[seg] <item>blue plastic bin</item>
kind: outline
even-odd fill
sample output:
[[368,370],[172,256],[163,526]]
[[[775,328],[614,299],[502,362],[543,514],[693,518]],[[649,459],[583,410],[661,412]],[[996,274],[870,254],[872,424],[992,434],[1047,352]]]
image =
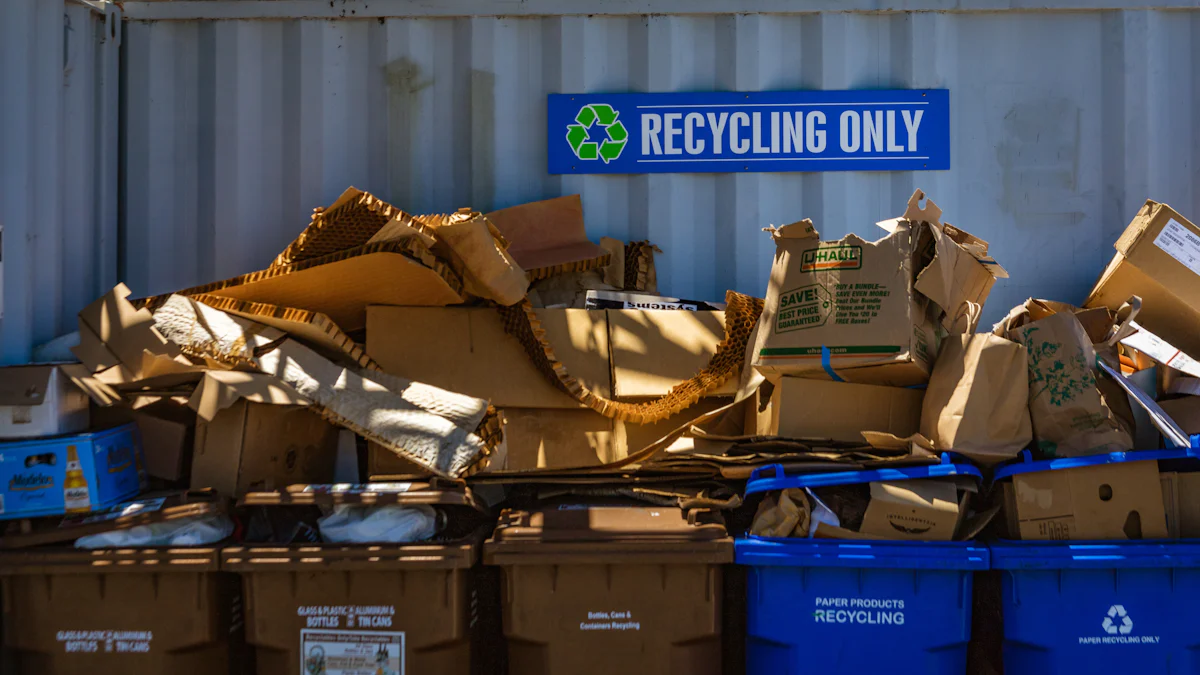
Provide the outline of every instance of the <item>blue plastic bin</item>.
[[[1004,672],[1017,675],[1040,675],[1098,672],[1130,672],[1138,675],[1200,673],[1200,559],[1200,541],[1188,541],[1026,542],[998,542],[990,545],[992,568],[1003,570]],[[1024,472],[1054,470],[1099,464],[1146,460],[1194,462],[1195,449],[1122,453],[1038,462],[1028,460],[997,469],[996,481]]]
[[[988,569],[988,549],[968,542],[913,542],[822,540],[798,538],[763,538],[751,536],[735,542],[736,562],[749,567],[747,589],[747,675],[824,674],[886,672],[897,675],[916,674],[965,673],[971,622],[973,571]],[[959,475],[981,476],[976,468],[943,460],[942,464],[927,467],[788,476],[779,465],[756,470],[747,486],[747,494],[785,489]]]

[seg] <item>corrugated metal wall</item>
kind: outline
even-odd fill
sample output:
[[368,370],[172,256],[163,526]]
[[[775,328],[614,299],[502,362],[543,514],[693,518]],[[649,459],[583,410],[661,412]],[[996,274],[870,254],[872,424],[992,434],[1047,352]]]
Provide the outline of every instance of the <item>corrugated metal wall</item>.
[[[662,247],[660,288],[667,293],[703,299],[719,299],[727,287],[762,295],[773,250],[760,227],[811,216],[825,237],[874,233],[874,221],[897,215],[914,187],[923,187],[944,209],[947,220],[993,242],[995,256],[1013,273],[992,295],[988,320],[1031,294],[1079,302],[1112,253],[1111,244],[1145,197],[1168,202],[1186,214],[1200,214],[1200,10],[1108,10],[608,16],[128,21],[125,67],[123,273],[137,294],[158,293],[263,267],[306,224],[311,207],[329,203],[349,184],[371,191],[412,212],[432,212],[470,206],[485,210],[567,193],[582,192],[590,235],[652,240]],[[545,95],[552,92],[894,88],[949,88],[952,108],[952,169],[944,172],[557,177],[546,174]],[[141,3],[169,14],[178,3]],[[209,3],[242,11],[246,3]]]
[[5,0],[0,28],[0,196],[0,225],[3,229],[3,305],[0,320],[0,363],[26,362],[32,346],[75,329],[77,311],[117,281],[117,170],[119,15],[114,8],[99,12],[83,4],[50,0]]

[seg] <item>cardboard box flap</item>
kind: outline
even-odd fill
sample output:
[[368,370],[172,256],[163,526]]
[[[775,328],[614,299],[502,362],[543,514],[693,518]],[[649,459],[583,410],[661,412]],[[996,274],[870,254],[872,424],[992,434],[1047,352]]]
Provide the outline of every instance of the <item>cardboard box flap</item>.
[[[364,328],[366,306],[373,304],[427,306],[442,306],[464,302],[464,282],[448,265],[440,260],[418,239],[370,244],[318,258],[309,259],[179,291],[178,295],[190,296],[205,294],[296,308],[324,314],[346,332]],[[141,301],[141,306],[156,309],[170,296],[157,296]]]
[[110,385],[93,375],[84,364],[67,364],[62,367],[62,372],[71,380],[73,384],[86,393],[96,405],[103,407],[109,407],[121,402],[122,398],[120,393]]
[[932,227],[935,249],[934,257],[925,268],[918,272],[914,288],[935,303],[944,313],[943,325],[950,328],[960,310],[969,303],[982,305],[995,281],[995,265],[984,265],[950,238],[939,227]]
[[[611,358],[613,396],[617,398],[653,397],[666,395],[671,389],[692,377],[710,363],[724,337],[724,312],[690,312],[675,310],[606,310]],[[732,377],[706,395],[731,395],[737,390],[737,382]]]
[[[893,232],[897,222],[902,220],[914,223],[925,222],[935,230],[943,234],[978,261],[995,278],[1009,278],[1008,273],[988,254],[989,246],[988,242],[948,223],[941,223],[942,210],[931,199],[927,199],[923,190],[916,189],[908,202],[905,214],[902,218],[883,222],[878,225]],[[925,203],[924,208],[920,204],[922,199]]]
[[216,309],[269,326],[288,334],[334,360],[346,360],[361,367],[370,368],[375,366],[363,347],[343,332],[326,314],[305,310],[206,294],[190,296],[196,300]]
[[274,261],[270,267],[282,267],[306,260],[327,256],[368,244],[386,226],[394,221],[409,229],[416,230],[424,242],[431,246],[432,234],[408,214],[368,193],[349,186],[329,207],[314,209],[310,224],[305,229]]
[[242,398],[257,403],[280,405],[309,406],[311,402],[274,376],[265,374],[233,371],[210,371],[205,374],[188,401],[188,405],[201,419],[212,421],[219,411],[229,407]]
[[604,248],[588,240],[584,224],[582,206],[579,194],[519,205],[486,214],[486,218],[494,225],[509,243],[508,252],[520,267],[524,269],[531,280],[536,280],[567,271],[582,271],[599,268],[609,264],[611,256]]
[[51,385],[51,377],[59,366],[49,365],[33,365],[29,366],[8,366],[0,370],[0,406],[37,406],[43,403]]
[[179,348],[165,340],[155,329],[153,315],[145,309],[138,309],[127,300],[131,292],[122,282],[79,312],[80,345],[71,349],[93,373],[123,364],[135,374],[140,376],[146,353],[177,361],[183,366],[191,365],[181,355]]
[[408,482],[377,482],[361,484],[309,484],[293,485],[281,490],[265,492],[250,492],[238,501],[238,506],[292,506],[315,505],[328,506],[348,504],[361,505],[404,505],[463,506],[482,512],[486,511],[485,506],[477,500],[471,489],[460,485],[425,480]]
[[781,226],[777,228],[770,226],[762,230],[769,233],[773,240],[788,239],[819,239],[819,233],[810,219],[803,219],[803,220]]
[[420,220],[437,234],[438,242],[433,249],[435,253],[450,262],[455,272],[463,278],[467,293],[505,305],[515,304],[526,297],[529,286],[527,274],[508,251],[509,245],[497,228],[478,212],[467,209],[461,209],[453,214],[421,216]]
[[918,433],[905,438],[900,438],[891,434],[863,430],[862,435],[869,445],[876,450],[918,455],[937,456],[930,441],[924,436]]

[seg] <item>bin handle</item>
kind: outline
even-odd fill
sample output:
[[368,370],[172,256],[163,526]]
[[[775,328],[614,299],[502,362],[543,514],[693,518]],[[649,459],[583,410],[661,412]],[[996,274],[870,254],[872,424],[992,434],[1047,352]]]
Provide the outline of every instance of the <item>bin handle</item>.
[[751,480],[757,480],[773,478],[782,478],[785,474],[784,468],[782,464],[773,464],[763,466],[753,470],[751,476]]

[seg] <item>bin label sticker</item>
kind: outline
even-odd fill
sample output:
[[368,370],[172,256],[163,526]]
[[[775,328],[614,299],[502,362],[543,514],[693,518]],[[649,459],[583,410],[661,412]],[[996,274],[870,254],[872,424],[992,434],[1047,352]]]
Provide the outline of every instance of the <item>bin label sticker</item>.
[[1102,635],[1082,636],[1077,639],[1080,645],[1125,645],[1156,644],[1160,643],[1160,636],[1133,635],[1135,624],[1131,615],[1122,604],[1112,604],[1104,614],[1099,624]]
[[153,635],[152,631],[126,631],[99,630],[95,631],[58,631],[56,635],[57,641],[62,644],[66,653],[95,653],[146,654],[150,652]]
[[630,610],[617,610],[615,611],[588,611],[585,620],[580,622],[580,631],[641,631],[641,622],[635,620]]
[[900,599],[847,597],[816,597],[815,602],[814,619],[815,623],[881,626],[905,626],[905,602]]
[[302,606],[297,609],[297,615],[305,618],[306,628],[392,628],[395,606],[367,606],[343,605],[341,606]]
[[1200,275],[1200,237],[1173,219],[1169,219],[1166,225],[1154,241],[1155,245],[1187,267],[1194,273]]
[[884,171],[946,170],[950,168],[950,98],[948,90],[916,90],[598,93],[550,94],[547,101],[547,169],[550,174],[740,173],[749,172]]
[[301,650],[302,656],[301,675],[404,675],[405,637],[404,632],[362,632],[339,630],[315,630],[301,629]]

